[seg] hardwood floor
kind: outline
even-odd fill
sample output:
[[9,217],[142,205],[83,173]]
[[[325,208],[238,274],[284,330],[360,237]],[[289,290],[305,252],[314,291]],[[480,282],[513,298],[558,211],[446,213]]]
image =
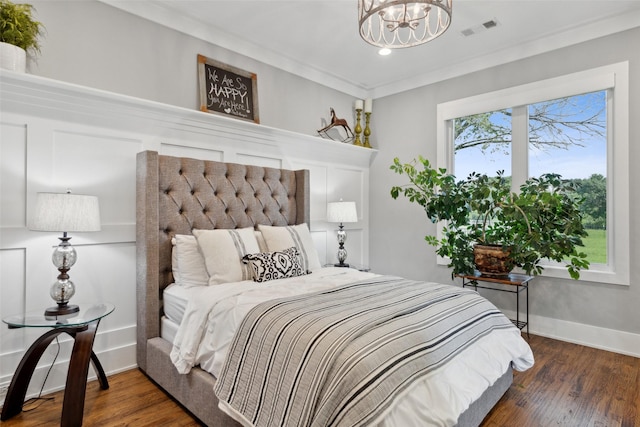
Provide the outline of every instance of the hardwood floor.
[[533,350],[536,361],[535,366],[523,373],[515,373],[513,384],[495,408],[485,419],[482,426],[576,426],[631,427],[640,425],[640,359],[536,336],[531,336],[530,344]]
[[[597,426],[612,427],[616,426],[629,427],[640,425],[640,359],[632,357],[553,340],[532,335],[530,341],[536,360],[535,366],[524,373],[515,372],[513,384],[483,423],[483,427],[505,426],[532,427],[563,426],[570,427]],[[87,389],[84,422],[84,426],[201,426],[199,422],[192,417],[151,382],[138,370],[132,370],[109,377],[110,389],[103,392],[96,381],[91,382]],[[7,427],[50,426],[58,424],[61,411],[62,392],[50,395],[54,400],[44,402],[35,410],[21,414],[0,424]]]
[[[145,376],[140,370],[135,369],[108,377],[110,388],[106,390],[101,390],[98,381],[88,382],[85,400],[83,426],[109,427],[132,426],[138,427],[151,426],[175,426],[194,427],[202,425]],[[0,422],[0,427],[18,427],[55,426],[60,424],[63,396],[63,392],[57,392],[44,397],[53,397],[53,400],[43,401],[37,401],[23,407],[23,412],[7,421]]]

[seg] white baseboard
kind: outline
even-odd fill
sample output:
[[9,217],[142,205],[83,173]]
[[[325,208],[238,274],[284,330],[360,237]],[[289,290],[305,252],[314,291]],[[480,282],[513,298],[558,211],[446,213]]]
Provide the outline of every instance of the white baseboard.
[[[628,332],[615,330],[563,320],[544,317],[529,314],[529,333],[581,345],[618,353],[636,357],[640,357],[640,335]],[[504,310],[505,314],[511,318],[515,318],[515,312]]]

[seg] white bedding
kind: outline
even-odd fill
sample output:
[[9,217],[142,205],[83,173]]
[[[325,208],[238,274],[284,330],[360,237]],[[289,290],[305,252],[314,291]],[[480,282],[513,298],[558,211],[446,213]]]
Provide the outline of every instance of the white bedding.
[[179,325],[172,320],[165,316],[162,316],[160,322],[160,336],[165,340],[171,343],[173,343],[179,327]]
[[163,292],[163,307],[164,315],[170,320],[179,325],[182,321],[184,314],[186,310],[191,293],[190,291],[193,287],[180,286],[174,283],[165,288]]
[[[215,376],[219,374],[229,345],[242,318],[254,306],[269,299],[320,291],[375,275],[351,269],[330,267],[321,269],[309,275],[260,283],[246,281],[213,286],[184,288],[178,291],[183,298],[185,293],[190,295],[182,321],[173,341],[171,359],[180,373],[188,373],[192,367],[198,365]],[[527,343],[521,338],[519,330],[515,327],[511,330],[497,331],[481,339],[477,345],[465,350],[450,363],[416,384],[405,396],[401,396],[396,405],[378,425],[383,426],[450,426],[455,424],[459,415],[505,372],[510,365],[517,370],[524,370],[533,365],[533,355]]]

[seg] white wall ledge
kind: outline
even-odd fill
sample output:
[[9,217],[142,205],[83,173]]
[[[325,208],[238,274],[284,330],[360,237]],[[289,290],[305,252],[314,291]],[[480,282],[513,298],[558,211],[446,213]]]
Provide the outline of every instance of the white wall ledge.
[[365,148],[308,135],[190,109],[165,104],[23,73],[0,70],[0,92],[2,100],[2,110],[16,113],[74,122],[87,125],[104,126],[112,120],[118,124],[118,130],[141,131],[158,135],[169,135],[177,131],[197,131],[229,141],[278,147],[287,155],[297,158],[312,158],[320,162],[338,162],[368,169],[378,150]]

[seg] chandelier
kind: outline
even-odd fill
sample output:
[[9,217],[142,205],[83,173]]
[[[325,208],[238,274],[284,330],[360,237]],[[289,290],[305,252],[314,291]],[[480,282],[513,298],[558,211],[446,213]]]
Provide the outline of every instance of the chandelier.
[[375,46],[386,48],[402,48],[415,46],[432,40],[444,33],[451,23],[452,5],[452,0],[358,0],[359,22],[360,35],[367,42]]

